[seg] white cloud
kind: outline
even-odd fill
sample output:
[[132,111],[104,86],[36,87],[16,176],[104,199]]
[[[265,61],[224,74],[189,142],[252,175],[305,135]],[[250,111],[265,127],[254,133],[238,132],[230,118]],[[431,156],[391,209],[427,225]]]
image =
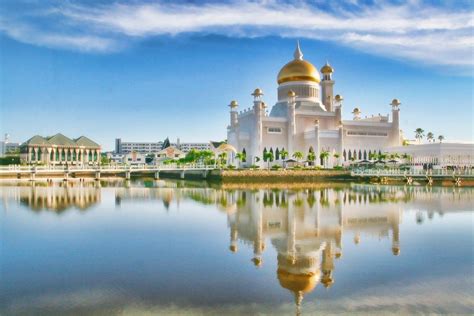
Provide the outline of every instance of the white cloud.
[[[117,44],[133,39],[139,39],[161,35],[177,35],[183,33],[197,33],[201,32],[243,37],[251,37],[273,35],[289,37],[304,37],[332,41],[368,52],[426,63],[441,65],[470,66],[474,64],[472,55],[473,43],[472,30],[474,22],[471,11],[450,9],[439,7],[423,6],[415,0],[402,5],[393,5],[381,0],[372,6],[359,5],[357,1],[335,2],[330,8],[322,9],[321,5],[302,1],[291,3],[276,1],[256,1],[242,0],[225,3],[189,4],[144,3],[113,4],[90,7],[69,4],[52,8],[42,13],[41,18],[61,21],[58,28],[50,30],[46,34],[31,21],[19,20],[35,30],[39,36],[25,39],[24,33],[17,34],[8,28],[3,28],[6,33],[16,39],[41,45],[95,51],[105,51],[117,49]],[[76,35],[65,35],[61,29],[64,25]]]

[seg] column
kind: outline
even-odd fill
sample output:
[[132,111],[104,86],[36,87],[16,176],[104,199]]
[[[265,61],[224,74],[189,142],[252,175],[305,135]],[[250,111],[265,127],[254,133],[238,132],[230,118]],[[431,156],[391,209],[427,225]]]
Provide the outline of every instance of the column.
[[320,158],[320,151],[319,132],[319,120],[315,120],[315,128],[314,126],[315,132],[315,144],[314,149],[316,157],[316,166],[319,166],[321,161]]

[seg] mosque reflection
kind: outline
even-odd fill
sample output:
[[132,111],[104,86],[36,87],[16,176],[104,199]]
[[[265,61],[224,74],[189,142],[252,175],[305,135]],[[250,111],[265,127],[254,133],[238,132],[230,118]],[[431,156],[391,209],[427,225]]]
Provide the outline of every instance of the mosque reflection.
[[320,283],[327,288],[332,286],[334,282],[335,259],[341,258],[343,253],[342,233],[354,235],[354,243],[361,243],[361,233],[391,238],[391,250],[395,256],[400,254],[399,228],[401,213],[400,208],[391,204],[369,203],[379,198],[372,192],[352,192],[343,190],[322,189],[324,190],[279,191],[235,192],[236,208],[228,212],[228,223],[230,227],[230,251],[234,252],[238,251],[238,241],[252,245],[254,256],[251,261],[257,266],[262,265],[262,255],[266,247],[265,240],[269,240],[278,253],[278,262],[277,277],[281,286],[293,292],[297,306],[301,304],[304,294],[310,292]]
[[420,187],[402,187],[359,185],[347,185],[329,188],[321,186],[277,189],[238,187],[184,187],[177,182],[160,182],[150,186],[145,183],[126,185],[121,184],[102,186],[92,183],[73,185],[2,187],[2,200],[14,199],[33,210],[52,210],[58,212],[71,208],[87,209],[96,203],[101,203],[101,191],[109,189],[114,193],[115,204],[118,208],[123,203],[139,203],[147,200],[161,201],[165,209],[169,209],[173,204],[178,207],[183,200],[190,200],[205,205],[212,205],[226,214],[230,233],[229,250],[234,253],[238,252],[240,244],[253,249],[253,255],[250,259],[257,268],[263,265],[263,255],[270,243],[277,253],[277,267],[276,276],[280,285],[291,292],[294,296],[298,314],[305,294],[313,291],[319,283],[326,288],[332,287],[336,280],[336,263],[344,254],[343,235],[349,236],[355,244],[363,243],[365,238],[390,239],[387,251],[397,257],[401,254],[400,227],[403,211],[414,211],[414,221],[420,224],[427,218],[432,219],[437,213],[440,217],[447,212],[471,211],[474,191],[468,188]]

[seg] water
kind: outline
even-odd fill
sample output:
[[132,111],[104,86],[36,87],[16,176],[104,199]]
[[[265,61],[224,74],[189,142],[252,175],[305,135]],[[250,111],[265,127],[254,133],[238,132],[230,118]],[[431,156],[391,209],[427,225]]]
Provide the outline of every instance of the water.
[[472,313],[474,305],[473,284],[473,214],[474,189],[458,188],[352,185],[275,186],[209,185],[204,183],[169,181],[141,181],[128,183],[114,182],[41,185],[3,183],[0,187],[1,258],[0,311],[1,315],[242,315],[303,315],[347,313],[371,314],[454,313]]

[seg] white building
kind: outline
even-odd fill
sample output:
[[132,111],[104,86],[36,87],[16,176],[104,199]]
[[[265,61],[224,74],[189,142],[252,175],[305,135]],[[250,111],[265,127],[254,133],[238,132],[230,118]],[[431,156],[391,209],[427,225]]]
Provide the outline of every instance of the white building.
[[448,143],[442,142],[444,143],[436,143],[414,144],[406,146],[401,146],[390,148],[389,147],[388,152],[403,154],[408,154],[413,165],[421,167],[429,167],[438,168],[455,167],[470,168],[474,167],[474,144],[470,143]]
[[[163,141],[153,142],[123,142],[119,137],[115,141],[115,153],[124,154],[135,152],[138,152],[144,154],[156,153],[162,150],[164,143]],[[209,143],[190,142],[186,143],[181,143],[178,137],[177,143],[170,143],[170,145],[175,147],[180,150],[186,153],[193,149],[201,151],[202,150],[209,150],[210,148]]]
[[[279,152],[286,151],[291,156],[297,151],[302,152],[306,160],[308,152],[314,152],[316,159],[315,164],[330,166],[347,162],[354,157],[358,160],[367,159],[371,153],[384,152],[389,147],[402,145],[399,123],[399,110],[400,102],[394,98],[391,104],[392,117],[380,115],[362,118],[361,111],[356,107],[353,112],[354,116],[352,120],[342,120],[343,96],[334,94],[335,82],[333,78],[334,69],[327,63],[321,68],[322,80],[318,70],[309,62],[305,60],[298,44],[293,59],[281,69],[277,77],[277,102],[267,114],[267,106],[263,100],[263,92],[257,88],[252,94],[254,98],[253,107],[237,112],[238,104],[235,100],[230,103],[230,124],[228,128],[228,142],[239,152],[246,152],[246,164],[254,164],[259,158],[262,165],[264,151],[273,151],[275,160],[283,160]],[[329,152],[329,157],[324,161],[320,161],[319,156],[323,152]]]

